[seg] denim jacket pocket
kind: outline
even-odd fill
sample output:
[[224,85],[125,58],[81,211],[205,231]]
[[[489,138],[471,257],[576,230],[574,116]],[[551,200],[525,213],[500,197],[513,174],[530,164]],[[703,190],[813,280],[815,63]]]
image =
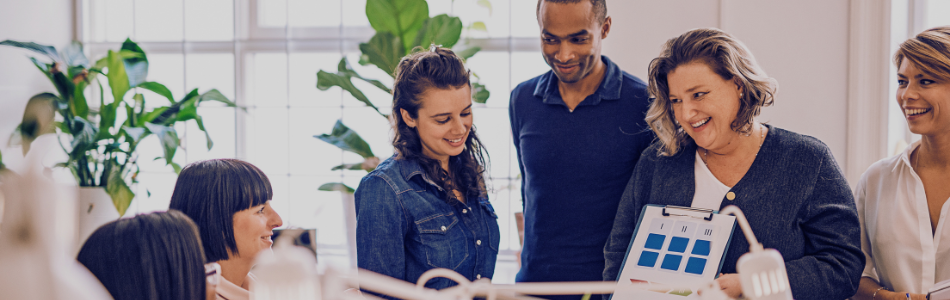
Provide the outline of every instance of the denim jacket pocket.
[[433,267],[452,269],[454,270],[460,266],[469,256],[464,230],[459,225],[459,219],[453,213],[430,216],[415,222],[419,234],[420,240],[426,254],[427,264]]
[[486,201],[480,205],[485,210],[486,214],[485,222],[488,229],[489,239],[489,247],[497,253],[499,249],[500,245],[500,230],[497,221],[498,217],[491,204]]

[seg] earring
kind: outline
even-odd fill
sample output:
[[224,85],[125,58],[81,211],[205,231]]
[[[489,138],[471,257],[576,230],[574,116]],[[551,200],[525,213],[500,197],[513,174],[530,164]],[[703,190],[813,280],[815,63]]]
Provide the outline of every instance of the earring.
[[741,91],[739,97],[740,99],[743,98],[743,94],[744,95]]

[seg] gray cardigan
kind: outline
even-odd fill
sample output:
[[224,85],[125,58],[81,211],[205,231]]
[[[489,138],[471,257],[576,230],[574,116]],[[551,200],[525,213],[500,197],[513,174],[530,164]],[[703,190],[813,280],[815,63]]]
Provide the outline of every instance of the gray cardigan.
[[[856,294],[865,261],[860,245],[859,222],[852,193],[829,148],[817,139],[770,126],[770,130],[754,162],[746,174],[731,190],[736,196],[733,202],[724,198],[721,207],[735,205],[742,209],[759,241],[764,247],[777,249],[785,260],[793,296],[797,299],[845,299]],[[621,199],[614,224],[604,250],[606,262],[604,281],[615,281],[629,245],[643,205],[649,204],[690,206],[695,192],[694,168],[696,145],[690,141],[677,155],[669,157],[657,155],[660,146],[657,142],[644,151]],[[738,258],[749,250],[749,243],[737,227],[722,266],[721,273],[735,273]]]

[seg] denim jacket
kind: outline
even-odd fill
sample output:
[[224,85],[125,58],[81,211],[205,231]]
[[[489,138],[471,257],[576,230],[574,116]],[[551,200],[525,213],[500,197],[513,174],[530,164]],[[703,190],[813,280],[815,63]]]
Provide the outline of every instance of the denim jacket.
[[[415,284],[423,272],[435,268],[445,268],[453,270],[473,281],[480,278],[492,278],[500,241],[500,236],[496,213],[485,195],[474,199],[465,199],[465,204],[455,199],[445,201],[445,191],[430,178],[416,161],[398,159],[394,156],[384,161],[372,172],[363,178],[355,193],[357,224],[356,232],[358,267]],[[456,285],[454,281],[443,278],[428,280],[425,286],[429,288],[440,289]]]

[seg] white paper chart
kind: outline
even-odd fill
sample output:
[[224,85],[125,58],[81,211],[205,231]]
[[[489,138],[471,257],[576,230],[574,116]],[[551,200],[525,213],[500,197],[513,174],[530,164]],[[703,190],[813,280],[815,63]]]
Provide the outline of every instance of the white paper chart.
[[[614,295],[614,300],[639,299],[649,294],[650,299],[676,299],[695,298],[695,292],[700,285],[716,278],[726,248],[731,238],[735,225],[735,217],[730,215],[719,215],[707,210],[700,210],[649,205],[644,208],[618,280],[618,285],[643,284],[650,284],[650,291],[627,294],[619,292]],[[686,289],[673,289],[665,286],[691,286],[696,288]]]

